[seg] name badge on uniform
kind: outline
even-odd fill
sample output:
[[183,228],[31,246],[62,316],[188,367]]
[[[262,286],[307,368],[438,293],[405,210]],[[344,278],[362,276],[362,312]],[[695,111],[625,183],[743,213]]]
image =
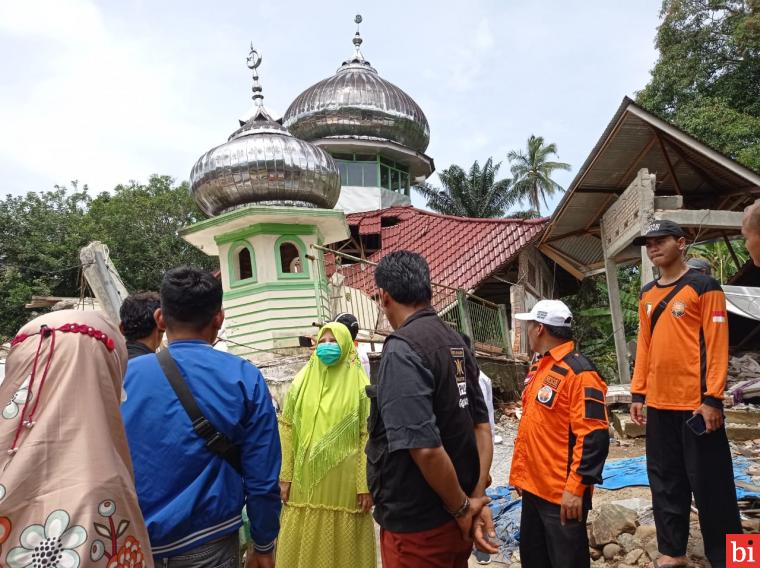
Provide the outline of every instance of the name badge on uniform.
[[465,352],[464,348],[450,348],[450,352],[454,363],[454,372],[460,398],[459,399],[459,404],[460,408],[464,408],[468,406],[469,403],[467,395],[465,356]]

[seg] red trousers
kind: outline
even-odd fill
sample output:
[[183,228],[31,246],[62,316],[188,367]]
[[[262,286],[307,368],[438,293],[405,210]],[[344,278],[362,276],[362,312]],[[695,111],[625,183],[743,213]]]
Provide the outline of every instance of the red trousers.
[[392,532],[381,528],[380,535],[380,543],[383,568],[467,568],[468,560],[473,548],[473,543],[464,539],[456,522],[452,521],[439,527],[425,531],[406,533]]

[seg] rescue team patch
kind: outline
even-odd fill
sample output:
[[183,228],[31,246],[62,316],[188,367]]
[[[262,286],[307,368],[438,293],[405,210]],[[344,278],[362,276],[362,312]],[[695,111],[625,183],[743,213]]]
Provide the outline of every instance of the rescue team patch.
[[543,385],[538,391],[536,398],[538,402],[546,406],[551,407],[557,392],[547,385]]
[[645,309],[646,315],[648,318],[651,314],[652,310],[652,303],[648,302],[645,303]]
[[725,323],[726,321],[727,315],[726,311],[712,311],[712,315],[711,313],[713,323]]
[[671,312],[674,317],[679,318],[685,314],[686,308],[686,304],[679,300],[673,302],[671,309]]
[[559,378],[550,376],[544,377],[543,384],[547,385],[556,390],[558,387],[561,381]]
[[457,383],[461,383],[466,380],[465,361],[465,353],[464,348],[451,348],[450,351],[454,364],[455,368],[455,375]]

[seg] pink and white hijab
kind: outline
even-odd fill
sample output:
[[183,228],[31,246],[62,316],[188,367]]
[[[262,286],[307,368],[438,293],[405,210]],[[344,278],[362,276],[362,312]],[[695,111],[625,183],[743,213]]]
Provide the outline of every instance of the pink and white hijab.
[[122,382],[127,363],[125,343],[118,330],[102,313],[65,310],[41,316],[23,327],[13,341],[6,363],[5,379],[0,387],[0,568],[77,568],[84,566],[108,568],[153,566],[149,540],[135,491],[131,460],[120,412]]

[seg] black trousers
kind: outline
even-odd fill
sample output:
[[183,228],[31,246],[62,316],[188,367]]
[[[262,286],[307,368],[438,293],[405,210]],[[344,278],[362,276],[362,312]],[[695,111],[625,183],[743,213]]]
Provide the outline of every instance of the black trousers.
[[590,564],[589,546],[586,525],[588,510],[585,506],[582,520],[567,520],[563,527],[560,522],[560,507],[523,490],[522,497],[522,507],[519,545],[521,564],[524,568],[588,568]]
[[737,504],[731,455],[725,428],[700,436],[695,435],[685,423],[693,414],[687,411],[659,410],[647,407],[646,444],[647,466],[652,495],[654,516],[660,553],[670,556],[681,556],[686,553],[689,534],[691,495],[695,498],[706,555],[714,568],[725,567],[725,534],[743,534]]

